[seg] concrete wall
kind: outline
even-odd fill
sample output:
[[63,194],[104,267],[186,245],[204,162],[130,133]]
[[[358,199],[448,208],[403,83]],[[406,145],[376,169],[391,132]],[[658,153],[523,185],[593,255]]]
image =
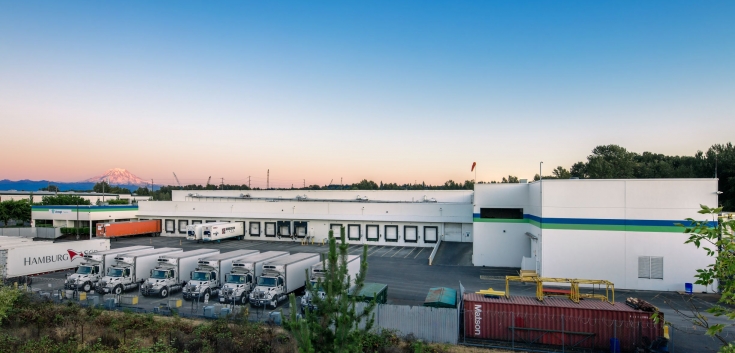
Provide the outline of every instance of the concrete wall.
[[473,264],[477,266],[520,267],[522,256],[531,256],[531,240],[525,233],[529,231],[529,225],[525,223],[492,222],[479,218],[481,208],[522,208],[526,214],[530,210],[529,197],[529,184],[478,184],[475,188],[475,199],[473,209],[474,216],[473,221],[474,234],[473,257]]
[[372,201],[393,201],[416,202],[423,201],[425,196],[428,199],[434,198],[438,202],[472,203],[473,190],[172,190],[172,201],[191,201],[196,199],[188,196],[190,194],[196,194],[200,196],[213,196],[220,197],[224,196],[237,197],[247,194],[254,198],[281,198],[286,199],[306,195],[307,199],[336,200],[356,200],[358,196],[365,197]]

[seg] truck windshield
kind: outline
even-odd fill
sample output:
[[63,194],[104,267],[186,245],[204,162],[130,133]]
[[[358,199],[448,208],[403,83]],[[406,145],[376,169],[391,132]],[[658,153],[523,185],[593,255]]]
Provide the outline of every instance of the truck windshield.
[[246,280],[246,276],[244,275],[232,275],[232,274],[227,276],[227,280],[226,283],[239,284],[244,284]]
[[195,236],[195,232],[193,231],[188,231],[188,235],[191,236]]
[[153,270],[152,273],[151,278],[156,279],[165,279],[167,278],[166,275],[168,271],[162,270]]
[[276,285],[276,278],[270,277],[262,277],[258,278],[258,286],[271,287],[275,287]]
[[90,266],[81,266],[77,268],[76,273],[79,274],[91,274],[92,272],[92,267]]
[[210,280],[209,279],[208,272],[201,272],[197,271],[192,273],[191,280],[204,281]]
[[122,277],[123,275],[123,269],[115,268],[110,268],[108,271],[108,276],[111,277]]
[[322,292],[324,291],[323,287],[319,286],[318,288],[318,282],[316,281],[311,281],[311,285],[313,289],[314,288],[318,291]]

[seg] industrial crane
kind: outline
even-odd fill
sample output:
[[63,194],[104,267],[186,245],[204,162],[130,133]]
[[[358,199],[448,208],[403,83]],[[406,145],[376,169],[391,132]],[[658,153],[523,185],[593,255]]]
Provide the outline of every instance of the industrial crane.
[[181,186],[181,184],[176,174],[175,173],[174,171],[173,174],[177,183],[180,188]]
[[206,184],[207,187],[210,185],[211,177],[210,175],[209,177]]

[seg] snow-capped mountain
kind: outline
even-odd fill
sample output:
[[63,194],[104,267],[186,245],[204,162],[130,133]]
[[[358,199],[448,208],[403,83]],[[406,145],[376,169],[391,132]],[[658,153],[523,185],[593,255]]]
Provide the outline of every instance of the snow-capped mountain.
[[113,168],[108,170],[101,175],[90,178],[83,181],[84,182],[90,182],[95,183],[103,181],[107,181],[108,184],[113,185],[134,185],[142,187],[149,186],[149,183],[143,179],[131,173],[125,169],[121,168]]

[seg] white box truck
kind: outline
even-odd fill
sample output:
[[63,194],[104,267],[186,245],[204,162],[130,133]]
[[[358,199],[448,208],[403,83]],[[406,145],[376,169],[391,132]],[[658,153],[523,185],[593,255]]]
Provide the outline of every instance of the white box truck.
[[114,258],[121,254],[128,253],[132,253],[145,250],[153,249],[153,246],[132,246],[122,248],[106,250],[88,254],[85,254],[83,260],[79,265],[74,273],[68,276],[65,282],[65,289],[80,290],[87,292],[93,289],[96,284],[106,272],[109,267],[115,262]]
[[20,280],[21,277],[68,270],[76,268],[82,261],[84,255],[100,251],[109,250],[110,242],[106,239],[63,242],[38,241],[17,243],[0,249],[0,274],[3,280]]
[[217,296],[224,281],[224,275],[231,272],[233,261],[251,254],[259,253],[259,250],[248,250],[244,249],[224,253],[200,259],[197,268],[190,273],[190,280],[184,288],[183,293],[184,299],[202,299],[208,301],[210,296]]
[[257,281],[257,286],[251,293],[249,299],[251,306],[269,306],[275,309],[280,302],[287,299],[288,294],[300,290],[304,288],[307,277],[306,273],[309,268],[320,261],[320,255],[317,253],[296,253],[291,255],[283,257],[267,262],[263,267],[263,272]]
[[163,298],[167,297],[169,293],[181,290],[185,284],[190,272],[196,269],[198,262],[201,258],[214,255],[219,254],[219,250],[213,249],[198,249],[179,253],[163,255],[158,258],[158,265],[151,272],[150,276],[141,287],[141,295],[146,296],[159,295]]
[[[317,288],[320,278],[322,282],[326,276],[326,271],[328,268],[328,264],[326,261],[317,263],[311,266],[309,273],[311,278],[309,279],[311,286],[317,290],[317,295],[324,299],[326,293],[324,292],[323,288]],[[347,272],[350,281],[349,288],[350,293],[354,286],[356,277],[359,275],[360,271],[361,255],[347,255]],[[307,290],[301,299],[301,307],[302,311],[307,307],[313,311],[317,309],[312,303],[312,293]],[[338,263],[342,260],[338,257]]]
[[205,224],[193,224],[187,226],[187,240],[196,241],[197,241],[197,243],[201,242],[202,236],[202,232],[204,225]]
[[234,303],[247,304],[250,293],[257,283],[257,278],[262,274],[263,266],[266,262],[285,256],[289,256],[289,252],[279,251],[269,251],[263,253],[255,254],[233,261],[233,265],[230,273],[225,275],[225,283],[221,291],[219,298],[220,303]]
[[243,222],[231,222],[227,223],[214,223],[204,224],[202,231],[202,241],[204,242],[215,241],[219,243],[222,240],[232,238],[243,239],[244,235],[244,227]]
[[151,269],[156,268],[158,256],[184,251],[180,248],[157,248],[129,254],[120,254],[114,259],[115,263],[108,270],[105,276],[99,281],[95,287],[96,291],[101,294],[105,294],[110,293],[119,295],[125,291],[137,288],[140,284],[144,282],[150,274]]

